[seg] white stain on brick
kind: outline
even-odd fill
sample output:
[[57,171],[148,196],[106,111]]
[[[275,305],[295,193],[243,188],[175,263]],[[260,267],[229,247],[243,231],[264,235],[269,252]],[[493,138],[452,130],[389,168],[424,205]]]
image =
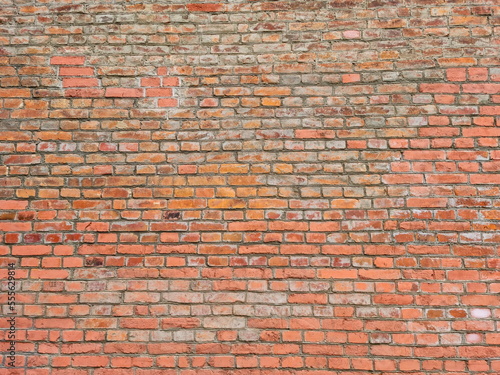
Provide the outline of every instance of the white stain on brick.
[[489,318],[491,315],[491,311],[488,309],[472,309],[471,312],[471,316],[475,318],[480,319]]
[[466,335],[466,342],[469,343],[473,344],[474,343],[479,343],[482,341],[482,337],[480,334],[472,333]]

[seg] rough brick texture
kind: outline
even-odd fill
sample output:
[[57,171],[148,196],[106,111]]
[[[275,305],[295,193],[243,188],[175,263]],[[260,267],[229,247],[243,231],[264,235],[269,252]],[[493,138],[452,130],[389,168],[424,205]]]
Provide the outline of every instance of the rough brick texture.
[[[65,0],[0,0],[0,248],[2,281],[6,278],[8,262],[15,262],[18,282],[17,368],[8,367],[3,340],[0,375],[365,375],[412,374],[484,375],[500,373],[500,264],[498,253],[500,238],[500,8],[498,0],[232,0],[217,2],[172,0],[101,0],[81,2]],[[2,283],[0,302],[6,303],[6,285]]]

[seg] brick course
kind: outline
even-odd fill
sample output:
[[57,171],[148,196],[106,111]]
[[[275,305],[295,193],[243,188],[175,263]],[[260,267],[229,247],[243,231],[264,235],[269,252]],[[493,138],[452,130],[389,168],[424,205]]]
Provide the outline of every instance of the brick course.
[[[101,0],[88,2],[3,0],[0,4],[0,273],[5,281],[8,262],[16,262],[18,317],[16,368],[10,368],[3,348],[0,375],[305,375],[432,374],[477,375],[500,373],[499,219],[500,215],[500,7],[497,0],[306,0],[150,1]],[[6,287],[2,286],[0,303],[7,302]]]

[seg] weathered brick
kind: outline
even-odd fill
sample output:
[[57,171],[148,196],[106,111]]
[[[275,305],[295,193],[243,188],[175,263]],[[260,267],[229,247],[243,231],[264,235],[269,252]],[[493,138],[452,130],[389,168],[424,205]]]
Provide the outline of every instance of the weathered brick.
[[94,69],[90,67],[61,67],[59,70],[59,75],[64,76],[93,76],[94,74]]
[[201,4],[195,3],[191,3],[186,5],[186,7],[189,11],[194,12],[217,12],[223,10],[224,6],[220,3],[205,3]]

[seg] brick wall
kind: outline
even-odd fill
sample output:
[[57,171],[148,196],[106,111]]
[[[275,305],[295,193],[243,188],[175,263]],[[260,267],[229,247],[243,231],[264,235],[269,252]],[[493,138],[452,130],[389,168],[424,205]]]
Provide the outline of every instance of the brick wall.
[[[232,0],[211,3],[190,1],[56,1],[0,0],[0,248],[2,281],[7,278],[7,263],[16,262],[17,294],[16,368],[9,367],[4,339],[0,375],[306,375],[429,374],[474,375],[500,373],[499,221],[500,215],[500,7],[497,0],[313,0],[290,1]],[[0,301],[6,309],[7,285],[2,283]]]

